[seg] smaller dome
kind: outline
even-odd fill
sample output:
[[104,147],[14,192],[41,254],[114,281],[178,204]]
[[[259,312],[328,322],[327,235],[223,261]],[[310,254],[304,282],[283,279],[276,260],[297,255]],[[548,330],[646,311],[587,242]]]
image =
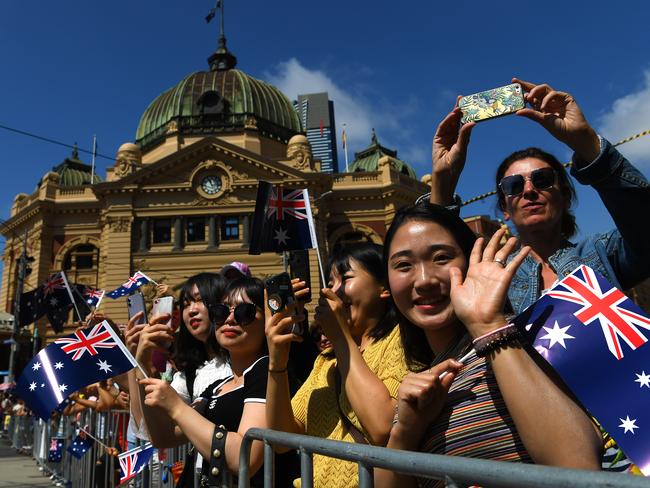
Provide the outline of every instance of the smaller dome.
[[349,166],[349,172],[373,171],[377,171],[379,167],[379,161],[382,157],[387,156],[391,158],[391,163],[397,171],[414,179],[417,179],[416,173],[409,164],[397,158],[397,151],[386,148],[379,143],[374,128],[373,130],[371,144],[365,149],[355,154],[355,160]]
[[[63,162],[53,168],[51,171],[59,175],[59,185],[65,187],[86,185],[91,183],[92,170],[91,165],[85,163],[80,160],[76,146],[75,146],[70,157],[66,158]],[[93,183],[98,183],[102,182],[102,178],[95,173],[93,179]],[[42,178],[36,186],[40,186],[43,180]]]

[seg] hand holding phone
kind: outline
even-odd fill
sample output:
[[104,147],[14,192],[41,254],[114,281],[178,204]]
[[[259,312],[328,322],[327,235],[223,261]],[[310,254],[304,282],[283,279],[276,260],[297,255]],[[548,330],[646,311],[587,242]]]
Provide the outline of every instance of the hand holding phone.
[[[295,297],[293,293],[293,286],[289,274],[285,272],[268,278],[265,282],[265,288],[267,292],[267,305],[273,315],[274,314],[295,303]],[[300,323],[293,323],[291,332],[297,335],[302,335],[302,328]]]
[[[174,299],[172,296],[165,296],[154,299],[152,310],[152,317],[158,315],[168,314],[169,318],[164,324],[171,328],[172,324],[172,315],[173,311]],[[162,345],[165,349],[169,348],[171,344],[168,342],[166,342]]]
[[147,323],[147,317],[144,296],[139,290],[133,294],[127,297],[127,305],[129,320],[139,312],[142,312],[142,316],[135,325]]

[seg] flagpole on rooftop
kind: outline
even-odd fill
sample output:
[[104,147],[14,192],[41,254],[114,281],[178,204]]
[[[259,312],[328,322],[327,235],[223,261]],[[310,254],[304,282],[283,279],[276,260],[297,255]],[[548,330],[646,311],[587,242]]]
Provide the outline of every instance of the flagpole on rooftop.
[[348,165],[348,148],[347,139],[346,128],[346,124],[343,124],[343,131],[342,138],[344,151],[345,159],[346,172],[350,171],[349,170]]
[[97,140],[96,135],[93,135],[93,146],[91,164],[91,174],[90,185],[94,184],[95,164],[96,155],[97,151]]

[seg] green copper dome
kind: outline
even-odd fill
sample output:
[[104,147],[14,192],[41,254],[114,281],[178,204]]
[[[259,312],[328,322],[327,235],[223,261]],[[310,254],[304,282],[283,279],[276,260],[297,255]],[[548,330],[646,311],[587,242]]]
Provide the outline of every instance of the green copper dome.
[[382,157],[386,156],[390,157],[393,165],[398,171],[414,179],[417,179],[416,173],[410,165],[403,161],[397,158],[397,151],[389,149],[383,146],[378,142],[376,134],[373,129],[371,144],[365,149],[359,152],[355,153],[355,161],[349,165],[349,172],[372,171],[377,171],[379,162]]
[[[70,157],[66,158],[62,163],[52,168],[52,171],[60,175],[59,186],[64,187],[83,186],[91,183],[91,176],[93,176],[93,183],[98,183],[102,182],[102,178],[96,174],[92,175],[92,170],[91,165],[85,163],[80,160],[76,146],[75,146]],[[42,180],[38,182],[38,188]]]
[[179,83],[159,96],[151,103],[142,116],[136,134],[136,141],[143,150],[162,142],[167,132],[176,132],[187,134],[209,134],[237,130],[253,126],[271,137],[286,141],[291,137],[302,130],[299,118],[288,98],[276,88],[252,77],[230,65],[225,69],[214,66],[211,71],[191,73]]

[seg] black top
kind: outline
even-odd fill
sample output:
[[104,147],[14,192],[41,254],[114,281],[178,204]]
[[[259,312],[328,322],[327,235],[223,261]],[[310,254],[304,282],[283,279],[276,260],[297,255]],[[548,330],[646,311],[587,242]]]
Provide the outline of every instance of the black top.
[[[264,355],[243,372],[244,381],[242,385],[221,395],[220,388],[234,377],[232,376],[218,380],[205,389],[195,402],[201,406],[197,408],[206,418],[216,425],[224,425],[227,431],[232,432],[238,431],[243,412],[244,404],[249,403],[266,403],[266,393],[269,357]],[[286,453],[275,456],[275,479],[277,487],[290,487],[294,478],[299,477],[299,461],[295,451],[290,451]],[[263,469],[259,469],[251,479],[251,487],[263,487]],[[210,463],[204,459],[202,469],[202,474],[207,475]],[[232,476],[234,481],[237,476]]]
[[266,403],[266,390],[269,359],[264,355],[243,372],[244,380],[243,384],[228,392],[221,394],[220,390],[224,384],[233,379],[233,375],[216,381],[206,388],[200,396],[200,401],[204,403],[203,414],[207,419],[217,425],[224,425],[227,431],[236,432],[239,428],[245,403]]

